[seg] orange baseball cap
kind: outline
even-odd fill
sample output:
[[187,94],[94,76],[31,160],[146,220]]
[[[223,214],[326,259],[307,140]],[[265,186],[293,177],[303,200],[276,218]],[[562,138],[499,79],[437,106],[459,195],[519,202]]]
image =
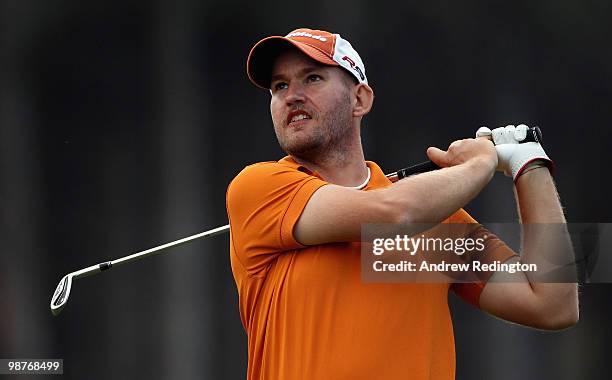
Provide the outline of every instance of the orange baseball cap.
[[345,69],[355,77],[359,83],[368,84],[364,65],[359,55],[348,41],[342,38],[339,34],[333,34],[326,31],[302,28],[294,30],[285,36],[271,36],[263,39],[254,45],[249,54],[247,61],[247,73],[250,80],[259,87],[266,89],[270,89],[272,67],[277,56],[287,48],[293,46],[314,60],[326,65],[339,66]]

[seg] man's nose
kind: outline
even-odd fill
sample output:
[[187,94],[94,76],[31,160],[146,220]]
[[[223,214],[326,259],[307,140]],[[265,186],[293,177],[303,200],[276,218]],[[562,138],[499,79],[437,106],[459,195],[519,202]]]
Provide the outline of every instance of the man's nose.
[[290,105],[296,103],[303,103],[305,99],[304,88],[301,84],[297,83],[292,83],[288,85],[286,96],[286,102]]

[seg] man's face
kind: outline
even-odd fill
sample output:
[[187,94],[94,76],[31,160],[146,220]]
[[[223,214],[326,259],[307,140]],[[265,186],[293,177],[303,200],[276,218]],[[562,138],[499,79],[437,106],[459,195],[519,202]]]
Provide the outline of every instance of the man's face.
[[270,107],[275,131],[281,148],[289,154],[310,161],[317,156],[333,150],[342,149],[343,141],[352,128],[351,83],[341,68],[320,64],[294,49],[290,49],[279,56],[276,60],[272,70],[271,91],[272,95]]

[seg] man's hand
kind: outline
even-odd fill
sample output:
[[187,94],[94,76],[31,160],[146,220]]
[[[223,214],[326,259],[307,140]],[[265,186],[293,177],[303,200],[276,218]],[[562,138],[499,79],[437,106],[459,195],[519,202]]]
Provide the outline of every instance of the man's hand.
[[449,167],[470,162],[483,165],[493,171],[498,165],[498,155],[489,137],[483,137],[478,138],[458,140],[452,143],[446,151],[433,147],[428,148],[427,153],[428,157],[436,164],[441,167]]
[[552,168],[552,160],[547,156],[539,142],[530,142],[520,143],[526,138],[529,127],[523,124],[516,126],[512,125],[496,128],[492,130],[486,127],[481,127],[476,133],[476,137],[491,137],[497,151],[498,161],[497,170],[502,172],[516,180],[527,166],[534,161],[543,161],[549,168]]

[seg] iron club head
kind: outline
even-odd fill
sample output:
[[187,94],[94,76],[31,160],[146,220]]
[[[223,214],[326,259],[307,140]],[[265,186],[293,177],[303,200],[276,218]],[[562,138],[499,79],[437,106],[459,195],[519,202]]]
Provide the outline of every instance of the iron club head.
[[61,312],[67,302],[70,292],[72,283],[73,275],[69,274],[63,277],[59,283],[53,294],[50,304],[50,308],[53,315],[56,316]]

